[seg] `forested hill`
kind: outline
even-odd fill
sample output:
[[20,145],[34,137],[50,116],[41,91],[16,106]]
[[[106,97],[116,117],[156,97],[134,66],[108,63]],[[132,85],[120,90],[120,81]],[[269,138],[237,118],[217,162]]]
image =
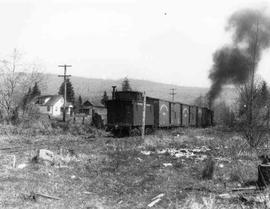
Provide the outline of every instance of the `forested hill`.
[[[155,82],[144,80],[133,79],[129,79],[132,90],[145,91],[148,96],[165,99],[167,100],[171,100],[170,89],[174,88],[176,93],[175,96],[175,101],[177,101],[189,104],[193,104],[194,100],[201,95],[205,95],[209,88],[191,87],[186,87]],[[81,95],[83,99],[87,98],[92,99],[98,99],[102,97],[104,91],[107,91],[108,96],[111,96],[112,85],[116,85],[118,90],[121,90],[122,79],[117,80],[86,78],[73,76],[70,78],[74,88],[76,97]],[[62,78],[60,78],[56,75],[52,74],[46,74],[47,88],[44,93],[51,94],[57,94],[60,86],[62,82]],[[222,94],[222,100],[226,100],[227,103],[232,103],[235,97],[235,94],[232,88],[226,88]]]

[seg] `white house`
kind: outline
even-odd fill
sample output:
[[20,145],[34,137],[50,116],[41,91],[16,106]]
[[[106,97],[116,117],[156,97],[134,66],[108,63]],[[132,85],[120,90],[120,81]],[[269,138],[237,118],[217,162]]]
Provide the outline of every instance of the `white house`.
[[[59,95],[44,95],[34,98],[34,100],[32,101],[39,109],[40,113],[45,114],[47,114],[54,117],[61,116],[62,114],[64,102],[64,100],[63,96]],[[66,105],[66,113],[70,115],[72,110],[73,106],[71,103],[67,102]]]

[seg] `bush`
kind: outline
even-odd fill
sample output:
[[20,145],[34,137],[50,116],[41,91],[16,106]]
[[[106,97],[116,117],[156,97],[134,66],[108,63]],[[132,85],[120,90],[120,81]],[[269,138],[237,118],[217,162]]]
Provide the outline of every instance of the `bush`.
[[230,127],[230,128],[234,127],[236,120],[234,112],[231,109],[225,102],[222,102],[214,106],[214,121],[219,125],[221,125],[226,127]]
[[208,178],[208,180],[212,179],[214,174],[215,162],[212,158],[213,157],[208,157],[210,158],[207,158],[204,168],[202,172],[202,179],[207,180]]
[[76,136],[77,135],[86,135],[90,134],[97,135],[103,135],[97,129],[92,126],[91,125],[89,122],[85,122],[84,124],[80,123],[75,123],[71,120],[66,122],[58,121],[52,121],[51,125],[53,129],[57,129],[60,130],[65,133],[69,133]]

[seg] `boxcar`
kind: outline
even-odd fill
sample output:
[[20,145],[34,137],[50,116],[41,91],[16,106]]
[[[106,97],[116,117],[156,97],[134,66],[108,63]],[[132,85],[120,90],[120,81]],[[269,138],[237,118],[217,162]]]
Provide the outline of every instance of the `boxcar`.
[[196,106],[189,106],[189,126],[191,126],[195,127],[197,124],[197,110]]
[[170,114],[170,126],[180,126],[181,124],[181,108],[179,103],[170,102],[169,104]]
[[202,108],[201,107],[197,107],[197,125],[196,126],[198,127],[202,127]]
[[[171,102],[164,100],[150,97],[146,97],[146,116],[145,121],[146,129],[150,130],[154,128],[177,127],[181,126],[186,127],[190,126],[197,127],[205,127],[209,126],[213,124],[213,112],[207,108],[192,106],[175,102]],[[140,92],[127,91],[123,91],[117,92],[113,91],[112,99],[106,102],[107,110],[107,125],[108,129],[114,131],[121,134],[123,130],[127,130],[129,134],[134,133],[139,132],[142,125],[143,109],[143,94]]]
[[212,125],[212,121],[211,116],[212,118],[211,114],[211,110],[210,112],[209,109],[205,108],[202,108],[202,127],[206,127]]
[[157,107],[159,111],[159,116],[158,127],[168,127],[170,126],[170,122],[169,120],[170,116],[169,107],[169,102],[164,100],[158,100],[158,104]]
[[208,122],[207,126],[213,126],[213,115],[214,117],[213,113],[214,114],[212,110],[208,109],[207,108],[208,116],[208,120],[207,118]]
[[185,104],[181,104],[181,113],[182,111],[181,117],[182,121],[181,125],[185,127],[189,126],[189,106]]

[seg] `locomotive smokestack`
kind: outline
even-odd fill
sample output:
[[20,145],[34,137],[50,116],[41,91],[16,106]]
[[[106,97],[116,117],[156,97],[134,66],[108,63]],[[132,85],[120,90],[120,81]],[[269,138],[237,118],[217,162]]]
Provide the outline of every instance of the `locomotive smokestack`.
[[113,91],[112,92],[112,98],[114,101],[115,97],[115,92],[116,86],[112,86]]

